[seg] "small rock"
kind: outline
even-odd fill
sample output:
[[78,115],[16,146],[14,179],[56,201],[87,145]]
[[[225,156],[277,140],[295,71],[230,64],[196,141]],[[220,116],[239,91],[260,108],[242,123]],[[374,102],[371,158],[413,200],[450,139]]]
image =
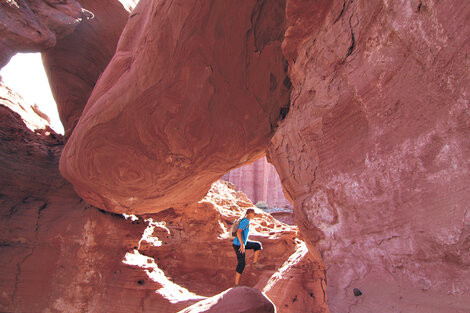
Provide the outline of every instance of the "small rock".
[[363,294],[358,288],[354,288],[353,290],[354,296],[355,296],[357,297],[362,295]]

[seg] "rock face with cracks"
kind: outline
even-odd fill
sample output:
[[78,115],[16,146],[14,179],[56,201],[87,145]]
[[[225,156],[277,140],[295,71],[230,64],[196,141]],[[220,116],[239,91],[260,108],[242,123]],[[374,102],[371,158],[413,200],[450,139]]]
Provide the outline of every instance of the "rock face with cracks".
[[285,73],[286,65],[281,52],[281,43],[284,32],[285,3],[281,1],[253,1],[233,2],[232,1],[141,1],[134,10],[120,39],[116,53],[95,87],[82,115],[61,156],[60,168],[62,175],[74,185],[75,189],[87,202],[109,211],[133,213],[157,212],[170,207],[180,207],[197,201],[204,196],[211,184],[230,169],[261,157],[277,123],[287,112],[290,83]]
[[89,11],[83,9],[77,1],[73,0],[7,0],[0,3],[0,68],[3,67],[16,52],[26,52],[43,51],[54,46],[57,39],[66,35],[73,31],[80,21],[93,17]]
[[289,63],[289,75],[293,84],[291,110],[273,138],[267,155],[277,168],[287,192],[295,202],[295,216],[301,232],[311,248],[317,244],[327,269],[329,306],[332,312],[466,312],[470,306],[469,244],[470,232],[470,179],[470,116],[468,98],[470,82],[468,49],[470,5],[467,1],[416,1],[287,1],[287,30],[282,49]]
[[43,53],[43,63],[51,85],[51,89],[58,107],[59,115],[65,130],[65,138],[69,137],[79,118],[97,81],[114,54],[121,33],[127,21],[129,13],[123,5],[117,0],[105,0],[97,1],[81,0],[80,4],[93,13],[93,18],[79,24],[73,33],[57,41],[55,46]]

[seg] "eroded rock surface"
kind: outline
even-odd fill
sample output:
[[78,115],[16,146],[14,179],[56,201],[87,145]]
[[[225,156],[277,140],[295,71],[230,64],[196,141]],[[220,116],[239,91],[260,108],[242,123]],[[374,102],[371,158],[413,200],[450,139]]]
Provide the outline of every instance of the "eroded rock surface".
[[285,3],[281,1],[248,1],[228,3],[217,1],[181,1],[141,1],[134,10],[121,38],[115,55],[95,87],[82,116],[64,150],[60,164],[61,173],[74,185],[76,191],[90,203],[108,211],[134,213],[156,212],[171,207],[178,207],[198,201],[206,194],[211,184],[230,169],[256,159],[262,155],[275,127],[286,111],[289,83],[280,47],[284,32]]
[[162,301],[161,297],[146,296],[145,289],[157,288],[151,284],[142,286],[137,282],[146,275],[136,272],[121,262],[126,252],[137,244],[146,225],[127,221],[123,217],[106,213],[88,205],[76,195],[71,185],[62,178],[58,170],[58,162],[63,143],[60,135],[54,134],[52,130],[34,132],[26,127],[19,114],[0,104],[0,191],[0,282],[0,312],[127,312],[139,306],[142,299]]
[[[430,1],[287,1],[287,30],[283,50],[289,62],[289,73],[293,85],[291,110],[272,140],[269,150],[269,158],[277,168],[287,192],[295,201],[295,215],[302,234],[312,249],[317,243],[327,269],[329,303],[332,312],[465,312],[470,306],[468,295],[470,291],[469,254],[470,216],[468,204],[470,199],[470,114],[468,106],[470,79],[468,71],[469,26],[470,4],[464,1],[448,2]],[[354,296],[354,287],[362,292],[361,296]]]
[[59,1],[61,0],[8,0],[0,2],[0,29],[1,33],[0,42],[0,68],[4,66],[15,53],[20,52],[26,52],[43,51],[54,46],[57,38],[63,37],[71,32],[77,25],[80,21],[93,17],[89,11],[83,9],[77,1],[73,0]]
[[267,162],[266,158],[262,157],[252,163],[233,170],[223,176],[222,179],[232,182],[238,189],[243,191],[247,195],[249,199],[255,203],[259,201],[265,202],[270,207],[292,207],[292,204],[285,197],[283,191],[281,182],[273,165]]
[[103,0],[99,1],[85,0],[80,0],[81,5],[92,12],[94,17],[79,24],[73,32],[67,36],[58,40],[55,46],[43,53],[44,66],[49,78],[52,92],[56,101],[60,117],[65,130],[65,138],[69,137],[79,118],[86,104],[96,82],[114,54],[121,33],[127,21],[129,14],[128,9],[129,5],[124,6],[117,0]]

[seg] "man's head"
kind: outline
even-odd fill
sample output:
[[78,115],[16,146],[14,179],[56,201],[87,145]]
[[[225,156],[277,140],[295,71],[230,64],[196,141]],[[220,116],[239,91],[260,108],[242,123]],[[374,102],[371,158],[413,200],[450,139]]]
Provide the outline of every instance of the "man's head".
[[246,214],[247,218],[251,220],[253,217],[254,219],[255,214],[255,210],[253,208],[249,208],[248,210],[247,208]]

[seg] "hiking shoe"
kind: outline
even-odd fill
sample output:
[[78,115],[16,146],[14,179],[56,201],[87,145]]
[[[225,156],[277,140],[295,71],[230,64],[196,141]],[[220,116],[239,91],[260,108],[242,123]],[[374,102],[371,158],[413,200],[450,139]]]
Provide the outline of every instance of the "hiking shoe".
[[253,263],[253,267],[256,269],[262,269],[266,266],[258,262],[255,263]]

